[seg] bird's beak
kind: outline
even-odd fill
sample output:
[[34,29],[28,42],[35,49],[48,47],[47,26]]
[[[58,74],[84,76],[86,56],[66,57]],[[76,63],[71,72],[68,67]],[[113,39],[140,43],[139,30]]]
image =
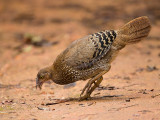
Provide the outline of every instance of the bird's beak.
[[40,82],[38,78],[36,78],[36,89],[39,88],[41,90],[43,82]]

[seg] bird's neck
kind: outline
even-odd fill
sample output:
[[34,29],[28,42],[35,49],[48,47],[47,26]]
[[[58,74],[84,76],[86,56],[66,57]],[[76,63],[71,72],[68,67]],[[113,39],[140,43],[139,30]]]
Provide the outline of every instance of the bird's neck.
[[46,68],[50,71],[51,76],[50,74],[50,78],[53,82],[57,83],[55,82],[59,81],[59,75],[58,77],[59,73],[58,75],[59,70],[58,72],[57,69],[55,65],[52,65]]

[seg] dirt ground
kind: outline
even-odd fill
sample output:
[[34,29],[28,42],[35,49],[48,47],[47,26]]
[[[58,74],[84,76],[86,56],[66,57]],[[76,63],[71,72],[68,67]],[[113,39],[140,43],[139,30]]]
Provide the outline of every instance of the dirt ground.
[[[160,35],[159,37],[160,29],[160,0],[115,0],[117,1],[109,0],[58,0],[60,1],[52,0],[0,0],[0,120],[8,120],[12,119],[17,120],[160,120]],[[61,103],[57,102],[61,99],[74,98],[78,98],[81,91],[87,81],[79,81],[73,84],[62,86],[54,83],[50,81],[44,84],[42,90],[36,90],[35,85],[35,79],[38,71],[42,68],[52,64],[58,54],[62,52],[71,42],[84,36],[105,29],[117,29],[124,25],[125,23],[134,18],[145,15],[150,18],[152,25],[152,29],[149,37],[137,44],[127,46],[126,48],[121,51],[116,59],[112,64],[112,68],[108,73],[104,75],[104,79],[100,86],[94,91],[90,100],[80,102],[76,100]]]

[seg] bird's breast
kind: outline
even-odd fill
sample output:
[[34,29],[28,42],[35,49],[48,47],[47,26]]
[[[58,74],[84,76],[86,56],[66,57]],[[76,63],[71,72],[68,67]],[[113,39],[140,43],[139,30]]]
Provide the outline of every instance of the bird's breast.
[[80,72],[76,70],[75,70],[71,67],[64,64],[62,65],[61,63],[61,67],[57,67],[56,70],[56,75],[54,79],[53,77],[53,80],[55,83],[63,85],[66,84],[72,83],[77,81],[80,80]]

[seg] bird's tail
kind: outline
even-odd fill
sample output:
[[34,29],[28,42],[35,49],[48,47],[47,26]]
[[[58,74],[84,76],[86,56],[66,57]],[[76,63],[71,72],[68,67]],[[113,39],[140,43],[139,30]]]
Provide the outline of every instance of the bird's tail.
[[120,39],[116,42],[120,41],[118,42],[121,42],[126,45],[127,44],[135,43],[140,41],[142,39],[148,36],[149,33],[151,28],[150,22],[148,18],[149,17],[143,16],[141,17],[139,17],[131,21],[126,24],[120,29],[117,32],[117,37]]

